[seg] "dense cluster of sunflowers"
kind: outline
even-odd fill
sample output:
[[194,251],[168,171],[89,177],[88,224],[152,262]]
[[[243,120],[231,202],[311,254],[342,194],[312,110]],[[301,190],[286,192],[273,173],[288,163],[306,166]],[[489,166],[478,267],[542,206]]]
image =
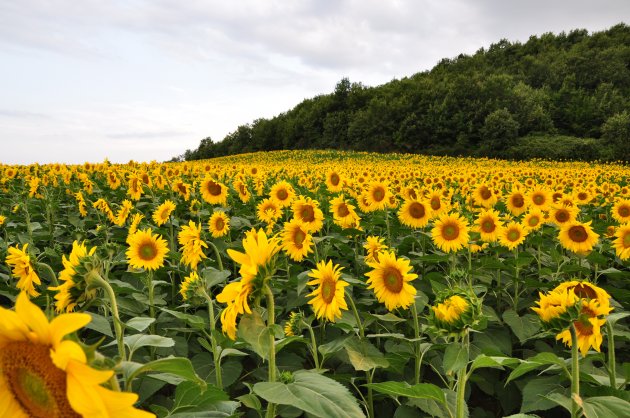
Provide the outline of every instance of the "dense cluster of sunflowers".
[[[607,334],[605,369],[614,394],[628,383],[616,376],[617,361],[612,328],[628,307],[627,261],[630,256],[630,172],[626,166],[547,162],[513,163],[489,160],[318,152],[280,152],[253,154],[192,163],[154,163],[0,166],[0,254],[3,258],[0,321],[0,416],[66,417],[137,417],[153,415],[168,416],[181,412],[163,387],[169,379],[147,392],[142,385],[163,371],[200,386],[198,398],[191,399],[190,414],[209,407],[203,396],[209,382],[221,395],[215,401],[232,414],[262,407],[260,399],[267,401],[266,416],[292,416],[291,407],[322,417],[331,411],[270,396],[261,382],[249,388],[249,372],[264,365],[268,372],[266,384],[300,385],[306,376],[295,371],[313,366],[321,385],[344,383],[335,389],[347,416],[393,416],[392,388],[383,386],[393,376],[417,389],[428,383],[445,395],[443,402],[401,390],[394,394],[411,398],[402,406],[432,416],[463,416],[477,406],[465,388],[476,368],[514,368],[507,381],[525,374],[531,342],[557,339],[583,357],[598,356]],[[500,350],[483,346],[483,336],[513,341],[523,357],[512,357],[512,348]],[[287,345],[302,358],[299,365],[277,365],[276,354]],[[202,377],[197,363],[184,359],[192,353],[209,354],[213,371]],[[366,377],[361,388],[343,379],[348,367]],[[521,412],[553,408],[562,402],[531,406],[523,394]],[[239,367],[235,377],[226,381],[224,357]],[[166,347],[180,347],[192,332],[198,335],[174,356]],[[235,360],[248,355],[243,350],[255,352],[263,362]],[[479,389],[487,396],[500,396],[506,389]],[[577,371],[574,364],[570,393],[576,394]],[[307,345],[309,355],[301,354],[299,343]],[[561,355],[563,347],[546,346]],[[409,376],[403,366],[412,358]],[[571,414],[588,412],[582,405]],[[502,404],[501,414],[514,410]],[[101,325],[87,325],[96,317]]]

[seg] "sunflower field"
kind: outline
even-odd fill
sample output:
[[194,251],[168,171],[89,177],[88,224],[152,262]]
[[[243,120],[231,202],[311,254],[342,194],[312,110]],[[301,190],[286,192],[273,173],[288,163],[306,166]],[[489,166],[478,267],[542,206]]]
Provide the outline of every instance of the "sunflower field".
[[625,165],[536,161],[519,163],[495,160],[317,151],[277,151],[194,162],[13,166],[0,164],[0,417],[176,417],[370,417],[575,417],[630,417],[630,267],[630,168]]

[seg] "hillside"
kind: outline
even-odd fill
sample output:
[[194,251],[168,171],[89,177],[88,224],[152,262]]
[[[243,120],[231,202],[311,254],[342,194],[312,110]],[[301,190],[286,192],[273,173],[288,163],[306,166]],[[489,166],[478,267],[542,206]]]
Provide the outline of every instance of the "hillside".
[[475,53],[442,60],[433,69],[374,87],[343,78],[332,93],[304,100],[292,109],[270,119],[258,119],[249,124],[240,126],[218,143],[206,137],[195,150],[187,150],[179,159],[192,160],[264,150],[295,149],[336,149],[387,152],[403,152],[442,155],[467,155],[522,159],[541,157],[580,159],[630,160],[630,26],[621,23],[605,31],[589,34],[587,30],[579,29],[565,33],[534,36],[524,43],[502,40]]

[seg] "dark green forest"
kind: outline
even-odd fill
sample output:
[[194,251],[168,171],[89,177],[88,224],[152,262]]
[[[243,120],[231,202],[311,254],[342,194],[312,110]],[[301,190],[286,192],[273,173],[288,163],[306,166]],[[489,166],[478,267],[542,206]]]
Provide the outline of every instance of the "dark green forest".
[[590,33],[584,29],[532,36],[524,43],[502,40],[473,54],[443,59],[432,69],[374,87],[369,87],[345,78],[338,82],[332,93],[306,99],[293,108],[270,119],[261,118],[239,127],[218,143],[206,137],[195,150],[188,150],[177,159],[194,160],[249,152],[285,149],[333,149],[449,155],[483,156],[512,159],[544,158],[582,160],[630,160],[630,26],[621,23],[605,31]]

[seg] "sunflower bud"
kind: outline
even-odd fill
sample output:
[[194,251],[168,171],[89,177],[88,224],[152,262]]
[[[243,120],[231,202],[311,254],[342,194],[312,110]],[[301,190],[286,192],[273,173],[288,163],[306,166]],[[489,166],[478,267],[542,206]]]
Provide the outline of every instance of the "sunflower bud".
[[480,299],[471,292],[455,289],[439,295],[435,304],[431,307],[429,321],[431,330],[439,335],[443,335],[458,336],[468,329],[481,329],[485,322],[485,318],[482,314],[482,304]]
[[189,276],[184,279],[180,286],[180,290],[179,292],[183,300],[193,303],[200,301],[200,295],[202,290],[204,286],[204,282],[199,276],[195,270]]
[[303,314],[300,312],[291,312],[289,319],[286,323],[284,329],[285,335],[288,337],[297,335],[301,335],[302,329],[302,324]]

